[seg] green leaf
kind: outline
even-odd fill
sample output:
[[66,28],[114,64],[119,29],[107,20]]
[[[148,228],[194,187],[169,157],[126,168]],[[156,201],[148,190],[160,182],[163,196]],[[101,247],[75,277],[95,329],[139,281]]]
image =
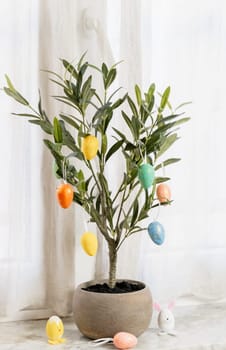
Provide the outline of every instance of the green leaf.
[[103,134],[102,137],[101,150],[101,154],[105,155],[105,154],[107,150],[107,138],[106,134]]
[[171,121],[177,118],[182,115],[184,114],[182,113],[178,114],[174,114],[164,117],[163,116],[159,122],[157,122],[156,126],[157,124],[157,127],[160,122],[160,124],[165,123]]
[[187,101],[189,102],[185,102],[176,107],[175,111],[186,105],[188,105],[192,103],[192,101]]
[[57,145],[50,141],[51,140],[44,139],[43,141],[46,146],[48,147],[56,161],[58,168],[61,168],[61,161],[62,161],[64,157],[63,156],[60,152],[59,149],[59,145]]
[[16,91],[10,79],[6,73],[5,75],[6,81],[9,89],[12,91],[16,92]]
[[156,158],[160,157],[160,156],[164,153],[179,139],[176,133],[173,134],[167,137],[163,144],[161,146]]
[[99,214],[100,212],[101,198],[100,193],[97,197],[96,202],[96,209],[98,212]]
[[108,159],[121,147],[124,142],[124,140],[120,140],[116,142],[109,150],[106,156],[105,161],[107,162]]
[[134,103],[132,99],[128,96],[127,95],[127,99],[130,107],[133,114],[136,118],[139,118],[138,112]]
[[3,89],[7,95],[11,97],[15,100],[21,104],[28,106],[29,104],[27,100],[18,92],[14,90],[9,89],[11,88],[4,87]]
[[63,64],[63,65],[68,72],[71,73],[71,74],[77,81],[78,77],[78,74],[75,68],[76,67],[72,67],[74,66],[70,64],[67,60],[63,59],[61,59],[61,60]]
[[103,77],[104,75],[104,80],[108,79],[107,78],[108,73],[108,69],[105,63],[103,63],[101,69],[102,69]]
[[82,62],[83,62],[83,60],[87,53],[87,51],[85,51],[81,57],[77,65],[78,69],[79,70],[80,70]]
[[122,139],[125,141],[126,141],[126,136],[118,130],[116,128],[112,127],[112,128],[121,138]]
[[166,166],[180,161],[182,159],[178,158],[171,158],[169,159],[168,159],[164,161],[160,164],[158,164],[155,168],[156,171],[160,169],[161,168]]
[[128,126],[132,134],[134,135],[134,132],[132,122],[125,112],[123,111],[121,111],[123,118]]
[[84,181],[84,175],[82,170],[80,169],[77,173],[77,175],[76,175],[79,181]]
[[81,160],[84,160],[83,154],[80,149],[76,146],[75,141],[71,134],[70,133],[66,128],[64,122],[65,121],[60,120],[59,122],[61,126],[62,129],[63,143],[66,146],[70,149],[77,154],[77,158]]
[[84,202],[84,201],[81,196],[78,192],[74,192],[74,194],[73,201],[77,203],[81,206],[83,206]]
[[106,89],[112,84],[116,77],[117,73],[116,69],[111,69],[109,72],[105,81],[105,89]]
[[38,125],[42,128],[43,132],[44,131],[48,134],[52,135],[53,131],[52,125],[47,121],[43,120],[29,120],[30,123]]
[[79,130],[79,126],[80,127],[78,123],[74,120],[68,116],[61,114],[60,113],[60,117],[69,124],[73,127],[77,129],[78,130]]
[[170,93],[170,87],[171,86],[167,87],[163,94],[161,99],[160,108],[163,110],[165,107],[168,101],[168,100]]
[[184,118],[183,118],[175,122],[174,121],[174,126],[177,126],[186,122],[190,120],[190,118],[188,117]]
[[[120,87],[114,91],[110,96],[111,97],[109,97],[107,102],[111,102],[110,101],[115,94],[120,90],[123,88],[121,87]],[[127,94],[126,93],[126,95],[127,95]]]
[[49,80],[62,87],[62,88],[66,88],[67,87],[63,84],[59,82],[54,79],[49,79]]
[[168,177],[156,177],[154,180],[154,184],[156,184],[168,181],[169,180],[171,179]]
[[62,134],[62,129],[60,124],[57,118],[55,116],[53,124],[53,133],[54,139],[56,143],[62,143],[63,139]]
[[132,116],[132,122],[133,132],[135,140],[138,140],[140,133],[141,125],[139,119],[138,119],[134,116]]
[[85,98],[86,97],[91,87],[92,81],[92,76],[90,75],[86,81],[84,83],[82,89],[82,96],[83,94]]
[[130,151],[135,149],[138,147],[130,142],[127,142],[125,149],[126,151]]
[[138,215],[139,207],[138,201],[139,200],[135,199],[133,210],[133,211],[130,227],[131,227],[133,226],[136,220]]
[[12,115],[23,117],[27,117],[31,118],[40,119],[39,116],[33,114],[19,113],[12,113]]
[[89,64],[88,62],[88,66],[96,70],[101,73],[102,73],[101,69],[100,69],[96,66],[92,64]]
[[149,104],[152,99],[153,95],[154,97],[155,88],[155,84],[153,84],[155,83],[151,84],[149,88],[147,93],[145,95],[145,99],[148,104]]
[[142,103],[141,91],[138,85],[135,85],[135,92],[138,106],[140,107]]
[[124,102],[127,97],[128,94],[125,94],[124,97],[117,100],[116,101],[111,107],[112,109],[116,109],[117,108]]

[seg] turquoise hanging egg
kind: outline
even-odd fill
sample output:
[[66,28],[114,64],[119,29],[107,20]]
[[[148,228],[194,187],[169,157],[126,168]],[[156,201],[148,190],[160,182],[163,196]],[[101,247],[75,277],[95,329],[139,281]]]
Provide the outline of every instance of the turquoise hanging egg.
[[154,169],[151,164],[145,163],[140,166],[138,170],[138,177],[140,181],[140,182],[144,189],[148,189],[152,185],[154,178]]
[[164,227],[157,221],[153,221],[155,222],[150,223],[148,227],[148,232],[150,237],[155,244],[160,245],[164,242],[165,236],[165,232]]

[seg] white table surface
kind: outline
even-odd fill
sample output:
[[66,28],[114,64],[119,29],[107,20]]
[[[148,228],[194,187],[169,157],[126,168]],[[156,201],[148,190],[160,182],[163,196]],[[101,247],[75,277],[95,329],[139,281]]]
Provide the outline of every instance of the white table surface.
[[[163,336],[158,336],[158,329],[150,327],[138,340],[137,350],[182,350],[221,350],[226,349],[226,304],[217,304],[188,307],[177,307],[174,311],[176,323],[177,336],[171,336],[167,335]],[[54,345],[48,345],[45,330],[46,320],[30,321],[24,321],[4,323],[0,323],[0,349],[7,350],[35,350],[58,349],[56,350],[71,349],[92,349],[88,344],[88,340],[81,336],[79,332],[75,327],[72,319],[64,319],[65,331],[64,336],[67,340],[66,344]],[[93,349],[109,349],[107,350],[115,349],[113,345],[109,345],[99,346]],[[156,313],[152,324],[155,324]]]

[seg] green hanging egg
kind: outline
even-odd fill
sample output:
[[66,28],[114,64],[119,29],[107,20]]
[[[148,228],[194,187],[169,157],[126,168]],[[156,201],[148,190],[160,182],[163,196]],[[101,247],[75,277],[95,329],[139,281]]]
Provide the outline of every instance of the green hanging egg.
[[144,189],[147,189],[152,186],[153,181],[155,176],[154,169],[149,163],[145,163],[140,166],[138,170],[138,177],[140,181],[140,182]]

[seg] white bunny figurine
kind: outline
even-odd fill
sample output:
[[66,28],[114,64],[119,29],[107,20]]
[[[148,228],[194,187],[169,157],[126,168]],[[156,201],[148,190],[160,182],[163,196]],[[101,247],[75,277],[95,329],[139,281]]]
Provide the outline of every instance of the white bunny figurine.
[[174,316],[171,310],[172,310],[174,306],[174,302],[170,302],[168,305],[168,308],[164,308],[162,309],[160,305],[158,303],[154,303],[154,307],[158,312],[159,310],[158,319],[158,326],[160,330],[159,333],[159,335],[166,335],[164,334],[172,335],[176,335],[176,333],[174,330],[175,325],[175,321]]

